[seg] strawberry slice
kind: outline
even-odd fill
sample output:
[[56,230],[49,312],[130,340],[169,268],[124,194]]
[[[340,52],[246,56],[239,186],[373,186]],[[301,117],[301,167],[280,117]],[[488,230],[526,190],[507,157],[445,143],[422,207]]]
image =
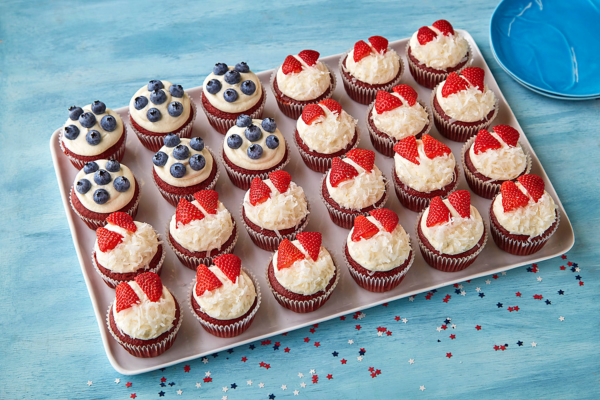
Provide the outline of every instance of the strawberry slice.
[[277,269],[279,270],[290,267],[297,261],[305,259],[304,255],[289,239],[284,239],[280,244],[278,249],[277,256]]
[[401,100],[397,97],[385,91],[378,91],[376,96],[375,105],[376,113],[381,114],[384,112],[392,110],[399,107],[403,104]]
[[266,201],[270,198],[271,190],[268,185],[265,184],[259,177],[255,177],[251,183],[250,191],[249,196],[250,203],[255,206]]
[[517,178],[518,182],[526,189],[528,193],[533,199],[537,203],[538,201],[543,195],[545,191],[545,184],[542,178],[536,175],[532,174],[526,174],[528,175],[523,175]]
[[302,115],[302,119],[307,125],[311,125],[316,119],[322,116],[325,117],[325,113],[319,105],[315,104],[308,104],[303,108]]
[[326,99],[319,102],[319,105],[321,105],[325,107],[330,110],[333,114],[341,115],[342,110],[342,106],[338,102],[333,99]]
[[106,222],[110,223],[110,224],[118,226],[128,231],[133,232],[137,232],[137,227],[134,222],[133,218],[129,214],[122,212],[115,212],[106,217]]
[[196,278],[197,282],[195,287],[196,295],[201,297],[205,292],[209,291],[209,292],[222,286],[223,284],[213,272],[204,264],[200,264],[197,268]]
[[288,189],[290,185],[291,181],[291,176],[288,172],[281,170],[269,173],[269,178],[271,182],[280,193],[285,193]]
[[370,55],[372,50],[370,46],[365,42],[363,40],[359,40],[361,41],[356,42],[354,46],[353,56],[354,62],[358,62],[364,58]]
[[481,154],[485,152],[490,149],[498,149],[502,147],[501,143],[485,129],[479,131],[476,137],[473,145],[475,154]]
[[140,302],[140,300],[133,288],[126,282],[121,282],[116,288],[115,306],[117,313],[130,307]]
[[282,66],[282,71],[285,75],[302,72],[302,65],[294,56],[290,55],[286,57]]
[[217,192],[213,190],[203,190],[193,194],[194,198],[200,205],[208,214],[216,214],[217,212],[218,202],[219,196]]
[[452,25],[446,20],[441,19],[441,20],[436,21],[431,25],[441,31],[444,36],[447,36],[454,35],[454,30]]
[[507,181],[501,184],[502,204],[503,208],[505,212],[509,212],[521,207],[527,206],[529,202],[529,198],[519,189],[513,181]]
[[322,237],[321,233],[317,232],[304,232],[297,234],[296,238],[300,243],[304,249],[308,252],[311,259],[315,261],[317,260],[319,255],[322,242]]
[[363,215],[360,215],[355,218],[354,224],[354,228],[351,237],[351,241],[357,242],[363,239],[368,239],[372,237],[377,234],[379,230],[375,224],[370,221]]
[[320,55],[320,53],[316,51],[312,50],[302,50],[298,55],[308,66],[315,66]]
[[186,199],[182,198],[179,202],[176,209],[176,227],[178,227],[180,223],[186,225],[195,220],[201,220],[205,218],[205,215],[199,209]]
[[356,149],[349,151],[346,155],[346,157],[353,161],[364,169],[368,172],[372,172],[373,171],[375,156],[375,152],[370,150],[362,149]]
[[496,125],[493,130],[508,146],[512,147],[516,147],[520,136],[519,132],[515,129],[510,126],[506,125]]
[[135,277],[135,281],[146,295],[151,302],[155,302],[159,301],[162,295],[163,287],[160,277],[156,273],[152,272],[146,272]]
[[122,242],[123,236],[116,232],[111,231],[103,227],[96,229],[99,250],[103,253],[113,249]]
[[372,216],[382,225],[386,232],[392,232],[396,227],[398,225],[399,219],[398,215],[391,210],[383,208],[379,209],[376,209],[369,212],[371,216]]
[[418,95],[416,91],[410,86],[405,84],[401,84],[393,87],[393,91],[401,96],[407,103],[411,107],[415,105],[417,101]]
[[484,78],[485,74],[484,70],[478,67],[469,67],[461,71],[461,76],[467,80],[472,86],[477,88],[480,92],[484,92]]
[[329,179],[332,187],[337,187],[341,183],[345,181],[349,180],[359,175],[358,171],[351,165],[347,163],[336,157],[332,161],[332,167],[329,174]]
[[449,195],[448,199],[450,203],[462,218],[470,218],[470,209],[471,205],[470,198],[470,192],[466,190],[457,190]]
[[232,283],[236,283],[238,277],[239,277],[241,269],[241,260],[238,256],[231,254],[224,254],[214,258],[213,262],[223,273]]
[[437,37],[437,33],[433,31],[433,30],[426,26],[419,28],[417,35],[417,39],[420,45],[424,45],[430,42],[436,38]]
[[409,161],[420,166],[418,149],[418,145],[414,136],[409,136],[399,141],[394,145],[393,150],[399,155]]
[[442,97],[446,98],[447,97],[452,94],[468,89],[468,85],[466,81],[460,77],[457,73],[453,72],[449,74],[449,75],[442,88]]
[[388,40],[385,38],[381,36],[373,36],[368,38],[369,42],[373,48],[377,53],[384,54],[387,52],[388,46]]
[[450,221],[451,214],[448,208],[439,196],[434,198],[433,198],[430,204],[428,216],[426,222],[426,227],[432,227],[436,225],[442,224]]
[[449,154],[451,154],[451,149],[443,143],[437,140],[429,135],[425,135],[422,137],[422,141],[424,148],[424,152],[427,157],[431,159]]

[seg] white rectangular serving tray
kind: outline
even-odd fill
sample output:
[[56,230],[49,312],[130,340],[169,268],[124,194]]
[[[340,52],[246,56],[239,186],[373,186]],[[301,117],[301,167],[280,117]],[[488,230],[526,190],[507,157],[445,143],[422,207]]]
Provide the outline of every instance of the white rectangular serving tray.
[[[459,282],[503,271],[558,256],[568,251],[574,245],[574,232],[564,209],[548,177],[524,134],[519,140],[532,156],[532,172],[542,177],[546,184],[546,189],[557,203],[561,214],[560,226],[555,234],[541,251],[531,256],[523,257],[513,256],[498,249],[490,236],[485,248],[473,265],[462,271],[454,273],[444,273],[428,266],[418,251],[413,265],[403,282],[395,289],[386,293],[372,293],[362,289],[354,282],[343,263],[342,251],[348,232],[332,223],[318,193],[319,183],[322,175],[307,168],[295,148],[292,137],[296,121],[285,116],[279,111],[268,83],[273,70],[257,73],[267,93],[267,101],[264,116],[274,118],[291,147],[291,162],[286,168],[295,182],[302,186],[312,207],[312,215],[306,231],[320,231],[323,235],[323,244],[331,251],[335,261],[341,268],[341,278],[338,286],[326,304],[317,311],[306,314],[297,314],[281,307],[270,292],[265,280],[265,271],[272,254],[255,247],[245,231],[241,233],[234,253],[241,257],[243,265],[257,276],[262,294],[262,304],[251,327],[243,334],[235,338],[223,339],[208,334],[189,311],[187,294],[195,273],[181,264],[172,251],[168,248],[162,274],[163,282],[179,300],[183,311],[183,324],[173,347],[159,357],[144,359],[131,356],[110,336],[105,323],[106,312],[115,295],[115,291],[108,288],[94,270],[90,258],[96,234],[86,226],[71,209],[69,203],[69,192],[77,172],[60,150],[58,142],[59,129],[51,137],[50,146],[61,195],[75,248],[100,329],[103,344],[110,362],[119,373],[132,375],[154,370],[327,320],[384,303]],[[148,222],[163,235],[167,221],[176,210],[160,194],[152,181],[152,152],[142,146],[130,128],[123,163],[131,169],[141,185],[141,200],[136,220]],[[361,133],[359,147],[373,150],[365,124],[366,106],[356,103],[346,95],[338,69],[339,54],[320,59],[336,73],[338,85],[333,96],[349,114],[358,120]],[[473,38],[465,31],[459,30],[469,42],[473,51],[473,65],[483,68],[486,74],[485,81],[499,99],[499,114],[494,124],[508,124],[523,132],[504,97]],[[231,184],[223,167],[219,166],[222,172],[216,187],[222,201],[241,227],[239,211],[245,192]],[[194,123],[193,136],[201,136],[207,145],[217,153],[221,150],[223,136],[211,127],[199,106],[198,114]],[[413,79],[406,64],[405,49],[408,39],[391,42],[390,46],[401,56],[405,65],[402,81],[418,90],[420,100],[430,103],[431,90],[419,86]],[[402,207],[396,197],[390,180],[390,196],[386,206],[398,213],[402,225],[413,238],[417,214]],[[472,194],[472,203],[480,212],[489,228],[489,211],[491,201]],[[375,162],[389,180],[394,160],[377,153]],[[453,142],[441,137],[434,127],[431,134],[448,145],[459,163],[462,143]],[[199,105],[202,86],[186,90]],[[128,124],[128,107],[115,109]],[[459,189],[469,189],[462,176]],[[215,61],[237,62],[242,60],[221,60],[215,54]]]

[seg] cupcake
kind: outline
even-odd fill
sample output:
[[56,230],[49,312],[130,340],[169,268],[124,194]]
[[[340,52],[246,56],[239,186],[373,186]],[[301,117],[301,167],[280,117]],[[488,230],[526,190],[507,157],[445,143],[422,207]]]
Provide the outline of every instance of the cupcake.
[[189,201],[194,201],[193,194],[202,190],[212,190],[215,186],[219,176],[217,163],[210,149],[204,145],[202,138],[196,137],[189,139],[185,138],[181,139],[172,133],[164,137],[164,146],[153,156],[153,180],[162,196],[175,207],[181,198],[185,198]]
[[455,159],[449,147],[428,135],[424,135],[421,140],[417,140],[414,136],[410,136],[396,143],[394,147],[395,154],[394,159],[394,166],[392,173],[396,195],[403,206],[415,212],[420,212],[428,206],[434,197],[446,198],[449,194],[457,188],[460,174]]
[[450,194],[447,199],[443,200],[439,197],[432,198],[430,206],[419,215],[415,229],[419,246],[424,259],[432,267],[444,272],[456,272],[464,269],[473,263],[485,246],[487,239],[485,225],[477,209],[470,204],[470,193],[465,190],[459,190]]
[[345,158],[333,158],[331,169],[327,171],[322,180],[320,194],[332,220],[337,225],[346,229],[351,229],[355,218],[359,215],[368,215],[369,211],[383,207],[388,199],[388,184],[382,173],[374,163],[375,157],[375,152],[363,149],[354,149],[347,153]]
[[406,53],[409,69],[416,82],[425,87],[432,89],[441,82],[447,79],[450,73],[459,72],[467,66],[472,58],[472,53],[467,40],[454,30],[451,24],[445,20],[438,20],[430,26],[424,26],[414,33],[407,44]]
[[235,246],[238,236],[238,232],[236,224],[230,213],[218,199],[218,193],[213,190],[204,190],[194,194],[194,201],[190,202],[183,197],[177,206],[176,212],[170,219],[167,230],[167,242],[183,265],[193,270],[200,264],[212,265],[214,258],[220,255],[231,253]]
[[211,126],[220,133],[225,135],[231,127],[235,125],[237,117],[243,114],[248,115],[253,119],[261,119],[266,100],[266,93],[258,77],[251,71],[245,62],[239,62],[234,68],[223,63],[217,63],[210,74],[204,79],[201,104]]
[[94,246],[94,250],[92,254],[92,263],[97,272],[108,286],[114,289],[121,283],[134,280],[136,276],[146,272],[152,272],[160,275],[166,252],[157,234],[150,224],[134,221],[130,215],[122,212],[116,212],[109,215],[106,219],[107,225],[96,230],[97,237]]
[[116,294],[115,301],[109,306],[106,321],[109,332],[118,343],[127,351],[134,356],[144,358],[157,357],[170,348],[175,340],[182,323],[182,316],[180,306],[177,300],[162,283],[160,277],[152,272],[146,272],[135,277],[135,280],[120,283],[116,288]]
[[104,159],[114,159],[120,162],[124,156],[126,144],[126,128],[120,116],[113,110],[106,108],[105,104],[99,101],[95,101],[91,104],[83,107],[73,106],[69,108],[69,118],[60,132],[58,140],[61,149],[74,167],[81,169],[88,162]]
[[513,180],[522,175],[528,174],[531,168],[531,160],[528,154],[518,142],[520,134],[517,130],[507,125],[496,125],[492,130],[488,131],[484,129],[466,143],[462,150],[462,160],[465,177],[469,186],[473,192],[482,197],[492,199],[499,192],[503,182]]
[[129,168],[115,160],[97,160],[86,163],[76,176],[70,194],[70,203],[73,210],[86,224],[89,228],[94,230],[107,224],[106,219],[110,214],[118,211],[126,213],[135,218],[138,209],[140,194],[140,187]]
[[222,151],[223,164],[232,183],[243,190],[248,190],[252,181],[256,177],[267,179],[269,173],[275,171],[283,169],[290,161],[290,156],[288,147],[283,136],[272,118],[267,118],[263,120],[253,119],[246,115],[241,115],[237,118],[236,125],[230,128],[224,139]]
[[284,239],[273,256],[266,272],[266,279],[270,289],[278,303],[282,306],[297,313],[305,313],[317,310],[328,300],[339,281],[340,273],[327,249],[322,246],[321,234],[317,232],[305,232],[298,234],[297,240],[292,241]]
[[432,94],[432,109],[434,117],[434,123],[440,134],[451,140],[464,143],[482,129],[487,129],[498,114],[498,100],[493,92],[484,83],[484,71],[477,67],[470,67],[463,70],[460,75],[454,72],[449,75],[447,79],[436,86]]
[[502,184],[501,191],[494,199],[490,208],[490,222],[492,238],[498,247],[502,250],[512,254],[521,256],[534,254],[540,250],[557,230],[560,220],[558,208],[552,198],[545,190],[544,181],[538,175],[521,175],[516,182],[507,181]]
[[398,85],[393,87],[393,93],[378,90],[376,100],[367,108],[367,126],[373,146],[380,153],[388,157],[393,157],[394,153],[393,148],[396,142],[409,136],[413,136],[419,139],[430,131],[433,124],[432,114],[428,107],[421,101],[417,100],[417,92],[408,85]]
[[255,278],[251,273],[241,269],[241,259],[231,253],[215,257],[214,266],[208,267],[202,264],[198,266],[189,297],[191,311],[199,321],[203,328],[212,335],[223,338],[229,338],[240,335],[249,328],[259,308],[261,301],[261,293]]
[[377,209],[370,212],[370,216],[366,217],[361,215],[355,219],[353,227],[348,236],[344,249],[344,255],[350,274],[357,284],[363,288],[372,292],[386,292],[392,290],[402,282],[413,262],[415,254],[412,248],[410,238],[399,222],[398,216],[392,211],[388,209]]
[[273,74],[271,78],[271,87],[278,105],[283,114],[291,118],[296,119],[300,116],[304,107],[309,104],[316,104],[325,99],[329,99],[333,94],[336,84],[336,80],[335,76],[324,63],[318,60],[320,54],[313,50],[303,50],[297,56],[291,55],[287,56],[284,62]]
[[358,145],[359,139],[359,133],[356,120],[344,110],[338,102],[332,99],[327,99],[315,104],[310,104],[303,108],[301,117],[297,121],[294,139],[299,152],[305,164],[314,171],[323,173],[331,167],[332,159],[343,155]]
[[297,234],[305,229],[308,223],[310,209],[303,189],[291,181],[291,175],[285,171],[276,171],[269,174],[269,179],[263,180],[257,177],[253,180],[250,188],[245,195],[241,211],[242,221],[252,241],[263,250],[274,251],[283,239],[295,240]]
[[190,138],[192,134],[192,127],[196,114],[196,106],[189,95],[184,91],[181,85],[174,85],[167,81],[151,80],[148,84],[137,91],[130,101],[129,108],[130,123],[143,146],[152,151],[158,151],[163,144],[163,140],[170,132],[182,138]]

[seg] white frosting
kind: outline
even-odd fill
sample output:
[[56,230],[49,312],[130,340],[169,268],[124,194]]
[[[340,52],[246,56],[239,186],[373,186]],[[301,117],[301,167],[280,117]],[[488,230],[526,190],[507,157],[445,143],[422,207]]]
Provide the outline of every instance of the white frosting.
[[444,36],[436,27],[430,26],[428,27],[437,33],[437,37],[424,45],[420,44],[417,38],[418,32],[415,32],[410,39],[410,47],[411,53],[415,58],[428,67],[444,71],[448,68],[454,67],[464,60],[467,55],[469,47],[467,41],[460,34],[456,33],[454,35]]
[[421,219],[420,226],[424,236],[437,251],[443,254],[453,255],[463,253],[473,248],[480,240],[484,232],[484,227],[482,218],[477,209],[471,205],[469,218],[461,218],[447,198],[443,201],[450,211],[451,217],[449,222],[436,225],[432,227],[427,227],[426,223],[430,208],[428,207],[423,214]]
[[[167,163],[162,168],[154,165],[154,169],[160,178],[169,185],[177,187],[189,187],[200,183],[206,180],[209,176],[213,167],[213,158],[206,146],[202,151],[195,151],[189,144],[191,139],[181,138],[181,144],[187,146],[189,150],[189,157],[184,160],[179,160],[173,157],[173,152],[176,147],[171,147],[163,146],[160,150],[168,155]],[[206,163],[204,168],[198,171],[196,171],[190,167],[189,162],[190,158],[197,154],[201,154],[205,159]],[[170,167],[176,163],[180,163],[186,166],[186,174],[181,178],[175,178],[170,172]]]
[[516,147],[511,147],[504,142],[492,129],[488,132],[499,141],[502,147],[498,149],[489,149],[480,154],[476,154],[474,150],[474,142],[469,151],[469,155],[473,165],[479,173],[494,180],[512,180],[518,177],[527,167],[527,157],[519,142]]
[[396,175],[400,181],[416,191],[427,193],[440,189],[452,182],[455,177],[454,173],[456,164],[455,159],[452,153],[430,159],[425,154],[423,144],[421,140],[417,140],[417,148],[419,155],[418,159],[420,164],[418,165],[402,157],[398,153],[394,155]]
[[321,116],[314,120],[311,125],[307,125],[300,116],[297,122],[297,128],[299,136],[310,150],[323,154],[331,154],[346,148],[352,140],[356,134],[356,125],[358,121],[343,110],[339,115],[332,112],[325,106],[319,105],[324,111],[325,117]]
[[[224,112],[231,113],[241,113],[254,107],[261,99],[263,89],[259,79],[252,71],[245,73],[240,73],[241,79],[237,84],[231,85],[224,80],[225,74],[221,75],[209,74],[205,79],[203,83],[203,94],[214,107]],[[220,81],[222,87],[220,91],[215,94],[209,93],[206,88],[208,82],[215,78]],[[249,95],[244,94],[241,89],[241,84],[248,80],[253,81],[256,87],[255,93]],[[238,98],[232,103],[226,101],[223,96],[224,92],[230,88],[234,89],[238,93]],[[230,71],[236,68],[233,66],[228,66]]]
[[109,223],[105,227],[106,229],[117,233],[123,236],[122,242],[117,245],[114,249],[103,252],[99,249],[97,238],[94,245],[95,256],[99,264],[105,268],[117,273],[129,273],[134,272],[141,268],[148,266],[155,255],[158,249],[159,242],[158,237],[152,226],[146,223],[134,221],[137,228],[136,232],[131,232],[118,226]]
[[211,291],[207,291],[199,297],[194,286],[193,293],[194,298],[204,313],[215,319],[224,320],[236,319],[244,315],[250,309],[254,302],[256,297],[256,290],[250,277],[242,270],[235,283],[232,283],[226,275],[216,266],[212,266],[208,269],[215,274],[218,279],[222,282],[222,286]]
[[156,338],[173,327],[176,313],[176,304],[174,298],[167,288],[163,285],[161,298],[156,302],[151,302],[143,291],[135,281],[127,282],[135,292],[140,300],[140,304],[135,304],[126,309],[116,312],[116,303],[113,303],[112,312],[117,327],[119,331],[133,338],[147,340]]
[[485,84],[483,93],[475,87],[470,86],[466,89],[450,95],[444,98],[442,95],[442,89],[446,81],[438,85],[436,96],[438,103],[446,114],[453,119],[463,122],[473,122],[482,120],[494,109],[497,100],[495,94]]
[[277,72],[277,84],[281,92],[291,98],[300,101],[307,101],[315,99],[322,95],[331,86],[331,77],[328,69],[324,63],[318,60],[315,65],[310,66],[298,56],[294,56],[302,65],[302,71],[297,73],[292,73],[285,75],[280,67]]
[[[388,49],[386,53],[382,54],[374,50],[367,56],[356,62],[354,60],[354,48],[348,54],[344,66],[348,73],[358,80],[371,85],[376,85],[388,83],[394,79],[398,73],[400,68],[400,59],[397,53],[392,49]],[[366,43],[372,48],[372,44]]]
[[382,272],[389,271],[403,264],[409,256],[411,249],[409,236],[399,223],[392,232],[387,232],[379,222],[372,216],[368,216],[367,219],[379,228],[379,232],[369,239],[362,239],[355,243],[351,238],[355,228],[352,228],[347,238],[348,251],[350,255],[355,261],[368,270],[376,272]]
[[230,237],[234,229],[233,220],[230,213],[221,202],[218,202],[217,210],[217,214],[208,214],[195,199],[192,204],[202,211],[206,218],[199,220],[194,220],[185,225],[181,223],[176,227],[176,215],[172,216],[169,226],[169,231],[171,235],[181,246],[190,251],[195,252],[200,252],[209,251],[220,248]]
[[249,197],[250,189],[245,193],[243,205],[245,214],[250,221],[264,229],[273,230],[282,230],[292,228],[298,225],[309,214],[307,200],[302,188],[291,181],[288,191],[280,193],[269,179],[263,181],[271,190],[269,199],[254,206],[250,202]]
[[291,292],[307,296],[312,295],[320,291],[324,291],[331,280],[335,273],[336,269],[330,254],[325,247],[321,246],[317,260],[315,262],[308,254],[299,241],[295,240],[291,242],[305,255],[305,259],[296,262],[289,267],[279,270],[277,267],[277,262],[278,250],[274,255],[272,260],[275,278],[283,287]]
[[373,107],[371,115],[374,124],[378,130],[398,140],[402,139],[409,136],[413,136],[421,132],[425,126],[429,123],[429,116],[425,108],[417,101],[413,106],[409,106],[406,100],[402,98],[399,94],[394,92],[392,95],[401,99],[403,105],[394,109],[378,114],[375,106]]
[[359,210],[370,206],[374,204],[384,196],[386,189],[383,175],[375,164],[372,171],[368,172],[356,163],[347,158],[341,160],[351,165],[359,172],[358,176],[340,183],[337,187],[332,187],[330,180],[330,169],[327,173],[326,184],[329,194],[333,200],[343,207],[350,209]]
[[[246,138],[244,133],[246,128],[235,125],[228,130],[223,143],[223,148],[226,156],[232,163],[242,168],[256,171],[269,169],[281,162],[285,154],[286,149],[285,140],[278,128],[274,133],[270,133],[264,130],[261,125],[262,120],[258,119],[254,119],[253,124],[259,127],[262,132],[261,138],[255,142],[251,142]],[[262,147],[263,153],[260,158],[255,160],[250,158],[247,154],[247,149],[253,144],[258,144]],[[228,137],[236,133],[242,138],[243,142],[241,146],[237,149],[231,149],[227,144]],[[279,146],[274,149],[269,149],[266,144],[266,140],[269,135],[275,135],[279,140]]]
[[[162,90],[166,93],[166,101],[158,105],[153,103],[150,99],[150,95],[151,91],[149,91],[147,85],[144,86],[137,91],[130,101],[129,108],[130,115],[139,126],[149,131],[157,133],[169,133],[181,127],[189,118],[191,111],[191,105],[189,96],[185,91],[182,98],[173,97],[169,91],[173,83],[166,81],[161,81],[164,86]],[[168,112],[168,106],[173,101],[180,102],[183,106],[183,110],[182,114],[176,117],[172,117]],[[147,115],[148,109],[155,108],[159,110],[161,114],[161,119],[155,122],[149,121]],[[138,111],[135,107],[135,97],[144,96],[148,99],[147,105]]]
[[[96,123],[90,128],[86,128],[81,125],[78,120],[74,121],[69,118],[62,128],[72,125],[76,126],[79,130],[79,135],[73,140],[68,140],[63,133],[62,142],[65,148],[78,155],[85,156],[93,156],[101,154],[117,143],[121,137],[124,131],[123,122],[120,116],[113,110],[106,108],[105,112],[101,114],[95,115],[96,119]],[[104,130],[100,124],[102,118],[107,115],[112,115],[116,121],[116,128],[111,132]],[[86,137],[87,133],[92,130],[97,130],[101,136],[101,141],[96,145],[91,145],[87,142]],[[82,107],[84,113],[88,112],[92,113],[91,104]]]
[[[79,180],[86,178],[91,183],[91,187],[87,193],[83,194],[74,189],[75,194],[83,206],[89,210],[98,213],[111,213],[120,210],[128,204],[134,196],[136,181],[131,171],[128,167],[121,163],[119,172],[110,172],[112,179],[107,185],[98,185],[94,180],[94,173],[86,174],[82,168],[76,176],[74,182],[75,186]],[[114,180],[119,176],[123,176],[128,179],[130,186],[128,190],[124,192],[119,192],[113,187]],[[103,204],[96,203],[93,199],[93,195],[96,190],[101,188],[104,189],[109,193],[109,200]],[[108,160],[95,160],[99,167],[99,169],[105,169],[105,166]]]

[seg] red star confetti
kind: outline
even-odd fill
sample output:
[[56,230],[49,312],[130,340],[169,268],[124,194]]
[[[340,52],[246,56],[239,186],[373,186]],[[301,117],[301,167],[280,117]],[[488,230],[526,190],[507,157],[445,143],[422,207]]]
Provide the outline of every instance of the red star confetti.
[[394,321],[399,321],[402,319],[398,316],[397,315],[394,319],[396,320]]
[[479,331],[480,330],[483,328],[479,325],[476,325],[475,329]]
[[498,279],[498,275],[496,274],[495,273],[492,277],[494,278],[492,279]]
[[542,300],[543,298],[543,296],[541,295],[536,294],[532,296],[534,297],[533,298],[538,300]]
[[565,266],[561,266],[560,269],[561,270],[566,270],[566,267]]
[[242,362],[246,362],[247,361],[247,357],[242,357],[241,360]]
[[130,396],[130,398],[135,399],[137,397],[136,393],[132,393]]
[[382,327],[381,326],[377,328],[377,331],[380,332],[384,332],[388,329],[384,327]]
[[318,383],[318,377],[316,374],[312,376],[312,383],[314,384]]
[[283,336],[287,336],[288,334],[288,332],[282,334]]
[[306,337],[305,339],[304,337],[304,342],[307,343],[310,341],[310,338]]
[[334,379],[333,378],[332,374],[328,374],[327,377],[328,380]]
[[446,352],[446,357],[449,358],[453,357],[452,356],[451,352],[447,353]]
[[290,348],[288,347],[287,346],[284,350],[285,353],[289,353],[290,352]]
[[569,261],[567,264],[569,265],[567,266],[572,266],[573,264],[573,263]]
[[275,342],[275,346],[281,346],[280,342]]
[[519,292],[517,292],[515,293],[516,297],[521,297],[521,293]]
[[184,371],[185,373],[189,373],[191,368],[190,365],[185,365],[184,367]]
[[345,364],[344,365],[348,362],[347,361],[346,359],[342,359],[341,361],[340,359],[341,364]]
[[212,378],[210,377],[205,377],[203,380],[205,383],[212,382]]
[[315,342],[314,345],[315,347],[319,347],[320,346],[320,342]]
[[161,382],[166,382],[166,378],[164,377],[162,377],[161,380]]
[[495,351],[497,351],[501,348],[497,345],[496,345],[493,347]]
[[127,382],[126,385],[127,388],[129,388],[133,385],[132,384],[131,382]]
[[340,320],[345,321],[346,317],[345,316],[341,316],[340,319]]
[[503,346],[500,346],[500,348],[502,351],[506,350],[506,346],[505,345],[501,345]]
[[448,329],[447,328],[447,324],[446,326],[445,324],[440,327],[444,330]]
[[356,330],[360,330],[361,328],[361,326],[360,325],[356,325],[355,328]]
[[386,334],[387,336],[391,336],[392,334],[392,332],[391,331],[387,331]]
[[261,341],[261,345],[265,346],[266,345],[270,345],[271,343],[271,341],[269,340],[264,340],[266,341]]
[[452,334],[448,337],[453,340],[456,338],[456,335],[454,334]]
[[370,372],[374,372],[375,368],[373,367],[369,367],[368,370]]
[[314,334],[316,330],[314,329],[316,328],[312,328],[309,330],[311,334],[312,332]]
[[584,282],[583,281],[579,281],[579,286],[584,286]]
[[567,259],[567,256],[566,255],[562,255],[561,258],[563,259]]
[[388,305],[388,303],[383,303],[382,305],[385,307],[389,306]]
[[457,283],[456,282],[453,286],[456,288],[458,288],[459,284]]

